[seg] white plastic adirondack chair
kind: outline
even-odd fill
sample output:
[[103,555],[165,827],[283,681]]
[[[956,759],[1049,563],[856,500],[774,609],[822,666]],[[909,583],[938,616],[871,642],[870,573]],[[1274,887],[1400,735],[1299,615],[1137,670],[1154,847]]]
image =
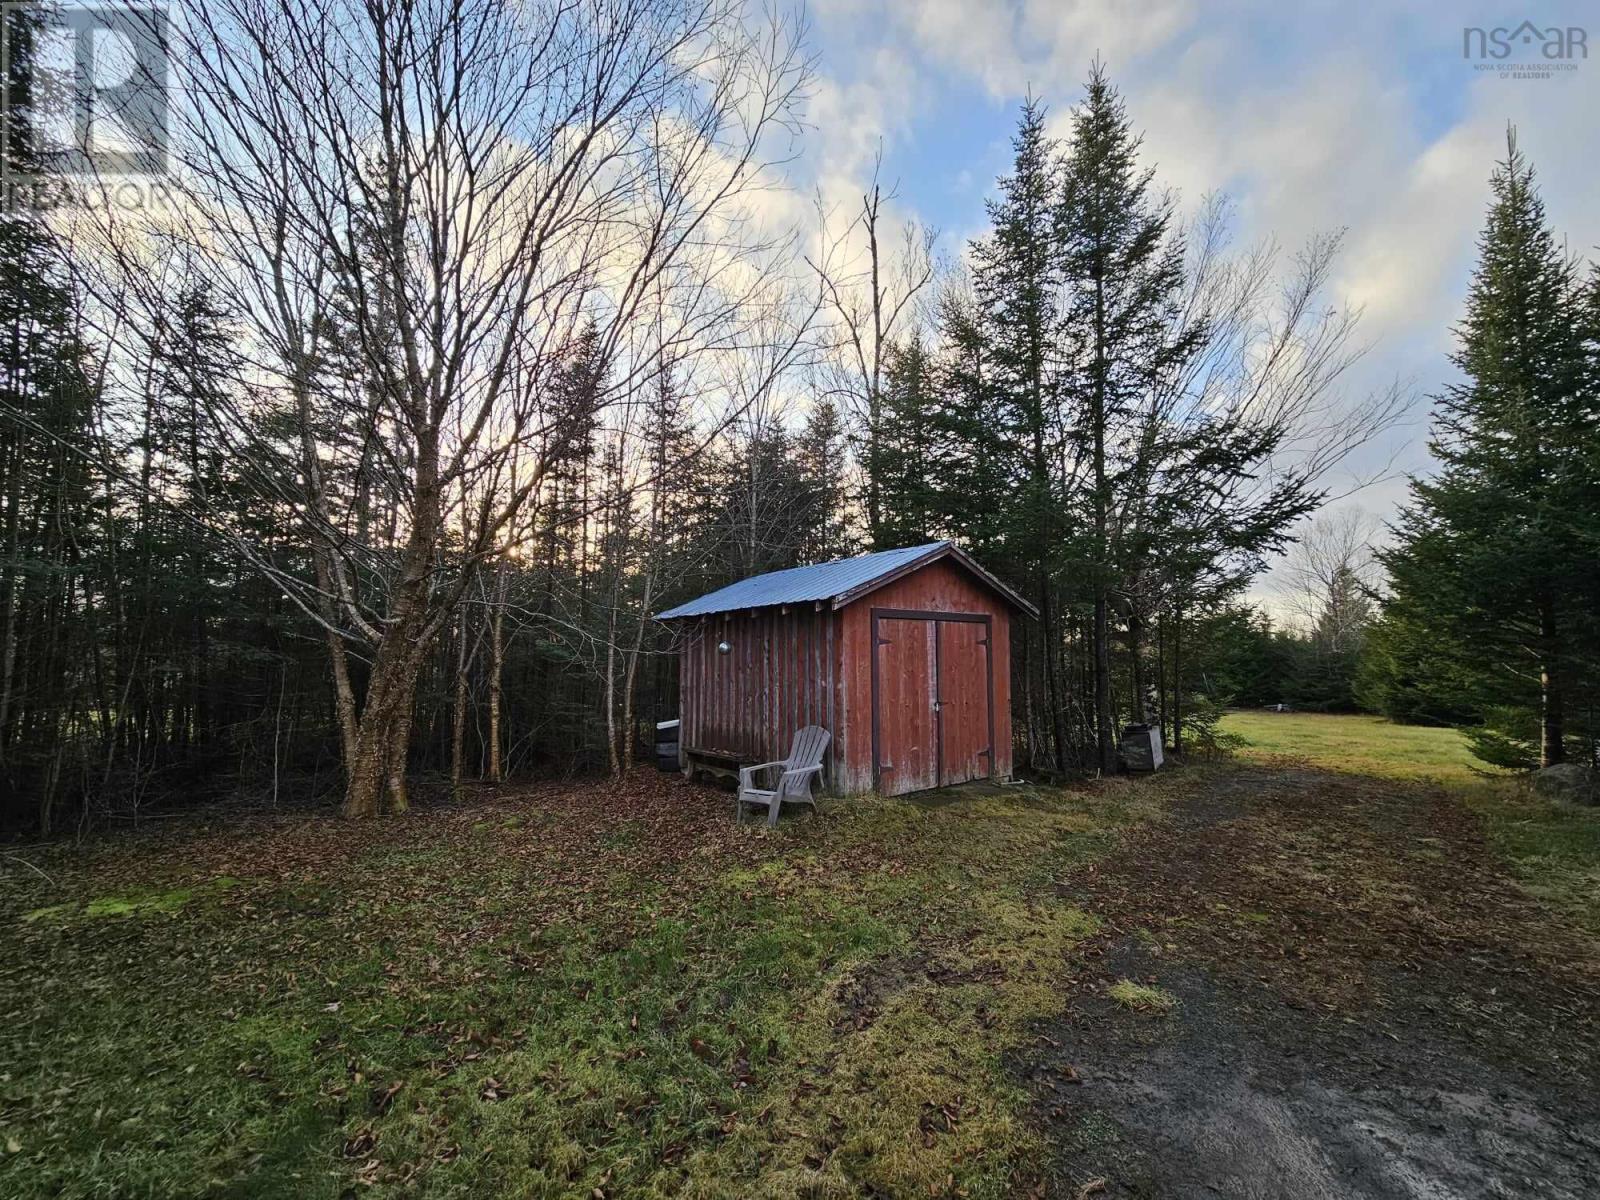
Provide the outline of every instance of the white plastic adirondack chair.
[[[740,784],[736,805],[736,820],[742,820],[746,806],[765,806],[768,810],[768,826],[775,828],[783,802],[809,804],[815,809],[811,783],[823,770],[823,756],[831,737],[828,731],[818,726],[807,726],[797,731],[788,759],[740,768]],[[755,783],[758,773],[781,767],[777,786],[773,789],[758,788]]]

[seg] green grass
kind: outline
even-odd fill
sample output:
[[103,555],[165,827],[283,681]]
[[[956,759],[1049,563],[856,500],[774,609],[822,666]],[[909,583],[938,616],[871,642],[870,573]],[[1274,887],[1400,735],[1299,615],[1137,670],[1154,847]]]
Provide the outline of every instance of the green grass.
[[1138,983],[1124,978],[1112,985],[1107,991],[1110,998],[1120,1005],[1131,1010],[1165,1016],[1173,1012],[1179,1003],[1172,993],[1158,987]]
[[[1159,786],[1086,793],[1027,789],[977,794],[933,810],[873,798],[830,804],[818,819],[735,830],[722,802],[682,790],[671,808],[615,817],[592,797],[545,817],[530,800],[354,827],[323,820],[170,845],[126,842],[36,858],[53,882],[13,870],[0,880],[0,1194],[17,1197],[126,1195],[291,1197],[382,1196],[675,1196],[1016,1195],[1037,1180],[1045,1154],[1006,1056],[1028,1042],[1032,1024],[1061,1010],[1068,953],[1098,922],[1059,898],[1057,885],[1114,846],[1118,830],[1154,812]],[[123,897],[117,915],[88,916],[93,898]]]
[[1462,789],[1465,802],[1479,814],[1490,841],[1528,891],[1563,912],[1595,934],[1600,936],[1600,809],[1575,807],[1538,798],[1517,783],[1499,782]]
[[1295,757],[1327,769],[1406,781],[1431,780],[1447,784],[1472,783],[1498,772],[1473,757],[1460,733],[1456,729],[1399,725],[1374,716],[1358,715],[1241,711],[1226,713],[1221,728],[1244,739],[1243,758]]
[[1536,797],[1515,774],[1487,766],[1471,755],[1463,738],[1455,729],[1396,725],[1373,716],[1242,711],[1225,715],[1223,729],[1246,739],[1240,757],[1262,761],[1288,757],[1322,768],[1405,782],[1434,782],[1449,788],[1479,815],[1492,846],[1528,891],[1600,934],[1600,809],[1577,808]]
[[215,894],[237,885],[239,880],[223,875],[195,887],[184,887],[162,892],[151,892],[120,896],[106,896],[93,899],[82,905],[71,903],[48,906],[23,914],[22,921],[27,922],[46,920],[67,921],[82,918],[122,917],[176,912],[197,898]]

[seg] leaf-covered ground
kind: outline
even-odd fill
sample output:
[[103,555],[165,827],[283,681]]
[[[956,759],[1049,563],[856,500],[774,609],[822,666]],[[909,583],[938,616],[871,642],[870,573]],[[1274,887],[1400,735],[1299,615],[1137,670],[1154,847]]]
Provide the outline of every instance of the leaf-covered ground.
[[[1335,742],[1308,740],[1305,754],[1188,768],[1074,789],[967,788],[919,804],[868,798],[824,803],[819,816],[735,827],[728,795],[649,772],[611,783],[507,787],[376,823],[219,809],[73,845],[17,848],[0,856],[0,1195],[8,1197],[778,1197],[1272,1195],[1540,1194],[1600,1172],[1595,1085],[1600,1082],[1600,815],[1543,804],[1504,787],[1451,789],[1316,757]],[[1404,755],[1370,743],[1358,755],[1369,764]]]
[[0,1194],[8,1196],[578,1196],[1013,1195],[1043,1192],[1041,1140],[1006,1058],[1029,1040],[1034,1023],[1060,1010],[1069,951],[1098,925],[1059,889],[1158,808],[1158,786],[1116,786],[1096,792],[973,788],[933,807],[868,799],[832,803],[773,832],[732,823],[727,795],[643,771],[626,782],[513,788],[362,826],[320,816],[212,815],[66,847],[20,851],[0,864]]

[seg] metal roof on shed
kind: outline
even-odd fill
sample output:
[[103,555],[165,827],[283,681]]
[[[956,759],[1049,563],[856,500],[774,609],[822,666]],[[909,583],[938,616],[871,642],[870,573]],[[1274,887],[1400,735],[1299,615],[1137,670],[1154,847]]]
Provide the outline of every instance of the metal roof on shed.
[[1034,607],[986,571],[950,541],[939,542],[879,552],[838,561],[771,572],[745,579],[659,614],[657,619],[668,620],[780,605],[829,601],[838,608],[873,588],[915,568],[944,557],[954,557],[996,591],[1026,612],[1035,613]]

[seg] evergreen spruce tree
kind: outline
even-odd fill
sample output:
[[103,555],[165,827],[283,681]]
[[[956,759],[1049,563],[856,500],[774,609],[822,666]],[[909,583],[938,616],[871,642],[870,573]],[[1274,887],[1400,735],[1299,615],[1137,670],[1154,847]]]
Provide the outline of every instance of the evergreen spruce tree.
[[838,408],[831,400],[823,398],[816,401],[808,413],[804,427],[797,440],[796,451],[805,485],[803,503],[801,557],[808,562],[823,562],[848,557],[852,546],[847,526],[845,483],[845,432]]
[[1066,318],[1073,337],[1071,386],[1081,458],[1087,464],[1088,552],[1087,573],[1093,592],[1092,626],[1095,724],[1100,768],[1110,774],[1118,764],[1112,700],[1110,608],[1117,581],[1112,549],[1112,525],[1123,467],[1138,453],[1133,416],[1141,404],[1196,347],[1192,339],[1170,337],[1184,286],[1183,245],[1173,234],[1173,201],[1153,188],[1153,171],[1138,166],[1139,141],[1122,100],[1098,63],[1091,73],[1084,102],[1074,114],[1061,210],[1063,282],[1068,296]]
[[[110,593],[106,576],[106,525],[88,464],[99,455],[94,417],[99,387],[86,367],[89,358],[67,250],[41,219],[0,207],[0,829],[30,823],[41,833],[51,833],[56,805],[75,783],[59,766],[74,736],[74,723],[100,699],[91,692],[108,673],[100,660],[104,629],[85,605]],[[37,174],[42,168],[32,149],[32,58],[41,15],[30,6],[12,5],[0,12],[7,47],[5,80],[7,136],[0,147],[7,176]]]
[[[93,419],[98,389],[85,367],[87,352],[78,335],[77,300],[64,278],[64,256],[47,230],[25,217],[0,213],[0,797],[0,826],[31,822],[40,833],[51,832],[55,808],[72,782],[55,768],[78,714],[95,706],[91,690],[118,665],[96,662],[118,623],[110,612],[99,619],[80,602],[117,595],[113,556],[107,556],[108,517],[96,503],[95,480],[88,464],[99,456]],[[33,804],[32,814],[11,806]]]
[[1394,583],[1387,621],[1434,637],[1437,653],[1469,655],[1471,673],[1493,681],[1484,691],[1538,706],[1537,762],[1546,766],[1566,757],[1569,713],[1580,693],[1593,699],[1593,619],[1597,507],[1596,467],[1600,420],[1593,373],[1594,354],[1575,265],[1563,254],[1550,231],[1532,168],[1520,151],[1513,133],[1491,181],[1493,199],[1479,243],[1479,256],[1452,360],[1464,378],[1437,397],[1430,448],[1441,467],[1433,478],[1412,481],[1410,502],[1399,516],[1397,545],[1384,559]]
[[941,527],[959,533],[965,547],[992,569],[1007,577],[1027,581],[1013,556],[1016,548],[1008,541],[1010,507],[1014,502],[1014,468],[1018,461],[1014,441],[1008,438],[988,357],[989,345],[979,308],[968,296],[948,293],[941,299],[939,314],[943,351],[936,363],[938,404],[944,456],[934,481]]
[[902,345],[891,346],[886,357],[882,425],[878,448],[880,511],[878,542],[873,549],[887,549],[929,542],[936,534],[936,478],[942,463],[937,440],[937,400],[933,358],[919,332]]
[[1035,597],[1040,611],[1040,653],[1029,667],[1027,707],[1048,714],[1048,730],[1031,730],[1036,746],[1047,731],[1048,757],[1059,771],[1067,762],[1066,704],[1061,658],[1062,640],[1056,582],[1070,523],[1060,482],[1062,371],[1058,347],[1061,334],[1060,287],[1061,149],[1046,133],[1046,109],[1030,97],[1024,106],[1015,138],[1012,172],[999,180],[999,197],[988,204],[991,232],[972,246],[974,289],[987,351],[987,385],[993,392],[992,414],[1000,443],[1014,447],[1015,459],[1008,472],[1015,482],[1004,540],[1012,547],[1013,579]]

